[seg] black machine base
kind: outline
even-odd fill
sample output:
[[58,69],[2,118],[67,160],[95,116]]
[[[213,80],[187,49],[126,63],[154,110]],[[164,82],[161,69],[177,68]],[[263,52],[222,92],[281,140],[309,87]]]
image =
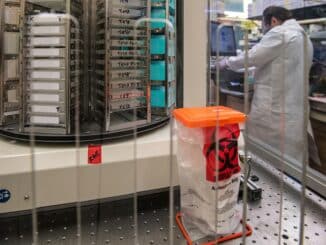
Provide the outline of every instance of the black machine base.
[[[80,126],[80,134],[78,135],[74,133],[66,135],[52,134],[35,134],[35,141],[42,143],[74,143],[78,138],[81,143],[89,143],[109,141],[132,137],[134,134],[135,128],[130,128],[122,130],[111,131],[105,132],[101,128],[97,123],[93,122],[83,122]],[[25,142],[29,142],[31,138],[30,133],[24,132],[19,132],[19,125],[9,125],[11,126],[0,127],[0,136],[8,139],[20,141]],[[152,118],[152,122],[149,124],[145,124],[137,127],[137,135],[143,134],[150,131],[157,129],[166,125],[170,121],[169,117],[162,117],[157,116]]]

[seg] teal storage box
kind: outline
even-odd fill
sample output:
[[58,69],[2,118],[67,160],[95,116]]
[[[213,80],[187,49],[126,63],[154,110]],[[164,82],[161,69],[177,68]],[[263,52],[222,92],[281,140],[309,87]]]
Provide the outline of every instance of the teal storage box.
[[150,73],[150,79],[153,81],[165,81],[166,79],[166,65],[165,61],[153,61],[151,62]]
[[166,91],[164,86],[152,86],[151,91],[151,106],[154,107],[164,108],[166,104],[166,100],[165,95],[166,95]]
[[164,55],[166,52],[166,40],[165,36],[161,35],[153,35],[151,38],[151,54],[154,55]]
[[175,12],[176,4],[175,0],[169,0],[169,6],[170,10],[174,15]]
[[162,22],[152,22],[151,24],[151,28],[154,29],[161,29],[165,27],[165,23],[166,13],[165,8],[152,8],[151,13],[151,18],[160,19],[162,19]]
[[154,4],[161,3],[159,4],[164,4],[165,2],[165,0],[151,0],[151,3]]

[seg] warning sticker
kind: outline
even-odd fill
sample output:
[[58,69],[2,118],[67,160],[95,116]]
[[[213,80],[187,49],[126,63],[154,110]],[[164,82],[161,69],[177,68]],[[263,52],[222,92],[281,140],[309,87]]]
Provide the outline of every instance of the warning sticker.
[[101,164],[102,162],[102,150],[101,145],[88,145],[88,164]]

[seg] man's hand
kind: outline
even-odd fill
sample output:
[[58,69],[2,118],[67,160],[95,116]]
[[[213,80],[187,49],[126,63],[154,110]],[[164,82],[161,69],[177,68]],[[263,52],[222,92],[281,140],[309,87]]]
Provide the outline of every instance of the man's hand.
[[223,59],[220,61],[219,61],[218,65],[220,70],[224,70],[228,68],[227,61],[227,59],[225,58]]

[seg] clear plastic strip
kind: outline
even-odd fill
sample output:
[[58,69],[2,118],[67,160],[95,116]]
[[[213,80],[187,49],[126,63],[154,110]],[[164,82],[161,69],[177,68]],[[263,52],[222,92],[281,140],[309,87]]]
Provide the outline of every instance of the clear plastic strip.
[[307,132],[308,126],[309,107],[308,103],[309,85],[308,83],[309,79],[309,65],[307,61],[308,57],[308,38],[306,33],[302,32],[304,43],[303,51],[304,55],[303,57],[304,61],[303,77],[304,81],[303,108],[304,117],[303,130],[303,152],[302,175],[302,180],[301,178],[302,189],[300,203],[300,213],[299,244],[304,244],[304,237],[305,239],[304,233],[305,211],[306,188],[307,180],[307,165],[309,164],[308,147],[308,136]]
[[[29,137],[30,141],[30,146],[31,168],[31,199],[32,211],[31,209],[32,215],[32,243],[33,245],[37,245],[39,244],[38,239],[38,222],[37,205],[37,201],[36,178],[36,171],[35,148],[35,134],[34,125],[31,121]],[[24,43],[24,35],[23,33],[25,29],[24,27],[25,13],[26,9],[25,8],[25,4],[26,4],[25,0],[21,0],[21,7],[20,30],[20,48],[21,52],[20,59],[21,67],[20,65],[21,70],[21,74],[24,74],[24,61],[23,63],[24,46],[23,41]],[[23,89],[25,85],[25,83],[22,79],[24,79],[25,78],[21,78],[21,82],[21,86]],[[21,123],[21,130],[24,126],[23,123],[22,125]],[[24,106],[22,103],[22,108],[24,108]],[[24,115],[22,115],[22,118],[24,118]]]
[[31,197],[32,201],[31,200],[32,206],[32,233],[33,245],[38,245],[38,223],[37,206],[36,177],[36,170],[35,149],[35,139],[34,124],[31,124],[30,137],[30,146],[31,166],[31,189],[32,193]]
[[[77,245],[81,244],[81,214],[80,191],[80,129],[80,110],[79,101],[80,97],[78,89],[76,89],[75,104],[76,104],[75,111],[75,116],[74,120],[75,124],[75,145],[76,149],[75,153],[76,161],[76,187],[77,197],[76,204],[77,226]],[[38,220],[37,213],[36,176],[35,144],[35,127],[34,123],[31,123],[30,132],[30,141],[31,163],[31,173],[32,195],[32,220],[33,244],[38,244]],[[78,20],[74,17],[68,14],[60,14],[61,18],[66,19],[68,23],[73,22],[76,28],[75,29],[76,40],[80,39],[79,38],[79,24]],[[77,61],[76,66],[76,70],[78,70],[80,57],[78,52],[76,52],[76,59]],[[79,87],[79,80],[78,76],[75,76],[75,83],[77,87]],[[79,48],[79,43],[78,41],[75,43],[77,51]],[[56,14],[57,17],[59,14]]]
[[169,244],[172,245],[174,244],[174,233],[173,229],[174,223],[174,187],[173,180],[174,182],[173,164],[174,154],[173,156],[174,143],[173,145],[174,135],[173,136],[174,128],[174,121],[173,116],[171,116],[170,125],[169,124],[170,134],[170,138],[169,157]]
[[[174,245],[174,234],[173,230],[174,222],[174,202],[173,169],[173,135],[174,127],[173,120],[171,117],[169,128],[170,137],[169,152],[169,245]],[[138,177],[137,172],[138,168],[137,157],[137,126],[135,126],[133,132],[134,143],[133,145],[134,153],[133,151],[134,165],[134,189],[133,200],[134,216],[134,244],[137,245],[139,244],[138,231],[138,221],[137,217],[138,213]],[[147,23],[149,29],[150,27],[150,23],[165,23],[166,27],[168,31],[175,35],[175,30],[173,25],[168,19],[156,18],[152,18],[148,17],[146,18],[142,18],[136,21],[134,28],[135,31],[134,40],[137,40],[137,33],[136,31],[139,26],[144,23]],[[133,119],[135,123],[137,120],[137,109],[133,109]],[[148,75],[148,80],[150,83],[150,78]],[[147,99],[150,101],[150,95]],[[169,38],[167,34],[165,38]],[[148,7],[150,4],[148,0]],[[174,108],[172,107],[170,113]],[[150,8],[146,11],[150,11]],[[165,92],[168,93],[168,90]],[[168,104],[168,101],[165,102]]]
[[[219,64],[220,54],[220,43],[221,31],[223,27],[225,27],[226,26],[222,24],[218,26],[216,34],[216,40],[217,44],[216,49],[216,69],[215,86],[216,84],[215,92],[215,96],[216,106],[220,106],[220,69]],[[214,202],[215,216],[215,221],[214,221],[216,226],[215,229],[216,234],[215,235],[215,240],[217,240],[217,245],[219,236],[218,232],[219,222],[219,217],[218,213],[219,207],[218,196],[219,192],[218,183],[219,177],[218,179],[219,173],[219,162],[218,157],[215,161],[215,170],[216,170],[215,174],[216,178],[215,183],[215,195]],[[216,141],[217,141],[215,149],[215,152],[218,153],[219,151],[219,123],[216,124],[215,133],[215,139],[212,139]],[[219,110],[217,110],[216,114],[217,118],[219,118]]]
[[[243,205],[242,226],[242,245],[246,245],[246,241],[247,235],[246,237],[247,211],[248,204],[247,193],[247,182],[249,177],[248,170],[248,150],[246,146],[246,141],[245,139],[244,146],[244,172],[243,193],[242,198],[243,196]],[[245,54],[244,65],[245,72],[244,77],[244,111],[247,116],[249,113],[249,82],[248,78],[249,72],[249,48],[248,29],[244,28],[244,44],[245,49],[244,50]],[[245,122],[244,129],[244,134],[246,137],[247,133],[247,125]]]
[[281,73],[282,78],[280,82],[281,84],[281,90],[283,93],[280,99],[281,99],[281,115],[279,124],[280,134],[279,144],[280,148],[281,157],[281,162],[279,179],[280,183],[280,197],[279,214],[279,218],[278,225],[279,223],[278,235],[279,233],[278,240],[278,244],[281,245],[282,243],[282,238],[281,233],[282,235],[283,219],[283,205],[284,183],[284,178],[285,156],[285,72],[286,74],[285,67],[285,56],[284,58],[285,50],[285,33],[282,33],[282,53],[281,51],[282,59],[282,64],[280,73]]
[[[75,125],[75,136],[76,158],[76,182],[77,192],[76,199],[77,197],[76,204],[76,215],[77,229],[76,233],[77,241],[77,245],[82,245],[82,225],[81,202],[81,180],[80,176],[81,176],[80,145],[80,90],[76,89],[75,92],[76,93],[75,98],[75,119],[74,117]],[[75,46],[76,44],[76,50],[80,49],[79,45],[80,31],[80,26],[78,20],[74,16],[67,14],[65,18],[73,22],[75,26],[75,31],[76,39]],[[80,59],[78,50],[75,55],[76,55],[76,70],[79,71]],[[79,77],[75,75],[75,85],[79,89],[80,85]]]

